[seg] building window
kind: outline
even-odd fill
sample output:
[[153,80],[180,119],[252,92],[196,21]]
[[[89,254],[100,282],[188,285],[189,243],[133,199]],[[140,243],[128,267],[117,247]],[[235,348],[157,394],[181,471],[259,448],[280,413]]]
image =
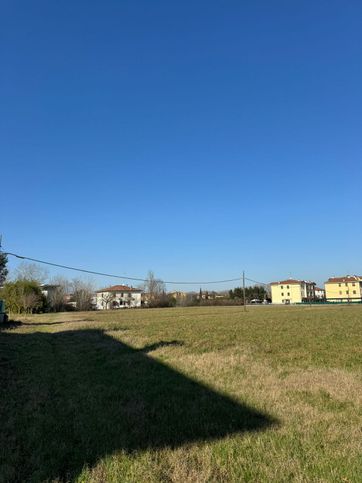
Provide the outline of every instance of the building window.
[[281,286],[281,289],[283,289],[283,286]]
[[287,285],[287,289],[289,289],[289,285]]
[[339,291],[339,295],[342,295],[342,291]]
[[284,296],[284,293],[281,293],[281,296]]
[[352,284],[353,288],[355,285],[354,281]]
[[341,283],[339,283],[338,286],[341,287]]
[[346,294],[348,295],[349,294],[349,290],[346,290]]
[[348,283],[345,283],[345,286],[348,287]]
[[353,294],[356,294],[356,290],[353,290]]
[[288,291],[287,296],[290,296],[290,292],[289,293]]

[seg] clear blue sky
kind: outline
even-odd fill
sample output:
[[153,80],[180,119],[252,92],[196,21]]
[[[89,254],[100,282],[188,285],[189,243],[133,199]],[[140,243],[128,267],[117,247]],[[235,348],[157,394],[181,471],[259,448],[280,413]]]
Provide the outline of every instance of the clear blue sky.
[[[290,276],[323,282],[328,276],[362,272],[362,3],[358,1],[178,1],[76,1],[72,2],[4,0],[1,7],[0,34],[1,57],[0,102],[1,210],[0,229],[4,237],[4,249],[33,257],[109,272],[144,276],[149,268],[165,279],[217,279],[237,276],[245,269],[248,277],[268,282]],[[111,282],[100,278],[98,284]]]

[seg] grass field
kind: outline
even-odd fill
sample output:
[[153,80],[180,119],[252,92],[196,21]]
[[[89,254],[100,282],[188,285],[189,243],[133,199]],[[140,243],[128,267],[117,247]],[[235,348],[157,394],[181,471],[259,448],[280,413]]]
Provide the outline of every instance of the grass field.
[[362,307],[250,307],[245,314],[242,307],[187,308],[33,315],[22,319],[21,324],[0,330],[0,481],[156,482],[257,481],[301,481],[362,482]]

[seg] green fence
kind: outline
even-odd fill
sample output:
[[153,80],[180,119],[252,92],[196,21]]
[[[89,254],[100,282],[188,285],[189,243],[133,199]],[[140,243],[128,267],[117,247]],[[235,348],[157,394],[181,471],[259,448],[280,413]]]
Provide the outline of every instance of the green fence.
[[323,301],[307,301],[296,303],[296,305],[337,305],[335,304],[342,305],[361,304],[362,304],[362,300],[352,300],[348,301],[332,300],[325,300]]

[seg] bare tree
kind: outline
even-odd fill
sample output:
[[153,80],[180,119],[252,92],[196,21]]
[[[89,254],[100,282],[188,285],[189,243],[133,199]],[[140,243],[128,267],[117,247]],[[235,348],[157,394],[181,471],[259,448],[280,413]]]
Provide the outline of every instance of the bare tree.
[[71,284],[73,291],[73,299],[75,303],[77,310],[82,311],[90,310],[93,308],[93,304],[94,286],[92,282],[78,279],[74,279]]
[[144,289],[148,303],[150,307],[157,305],[158,301],[164,296],[166,288],[165,283],[161,280],[156,278],[153,271],[149,271],[147,277],[146,281],[144,285]]
[[48,272],[46,269],[35,263],[21,262],[18,266],[15,271],[15,280],[26,280],[36,282],[40,284],[44,283],[48,277]]
[[38,293],[35,291],[24,290],[24,288],[23,288],[20,295],[20,299],[23,309],[24,313],[31,313],[40,306],[42,298],[40,293]]
[[112,308],[112,303],[114,302],[115,298],[115,294],[112,292],[106,292],[102,294],[101,301],[103,306],[107,309]]
[[58,276],[51,280],[51,284],[53,287],[49,290],[48,294],[48,302],[50,309],[57,312],[59,311],[63,311],[66,309],[67,301],[66,299],[68,294],[70,293],[71,283],[66,279],[62,277]]

